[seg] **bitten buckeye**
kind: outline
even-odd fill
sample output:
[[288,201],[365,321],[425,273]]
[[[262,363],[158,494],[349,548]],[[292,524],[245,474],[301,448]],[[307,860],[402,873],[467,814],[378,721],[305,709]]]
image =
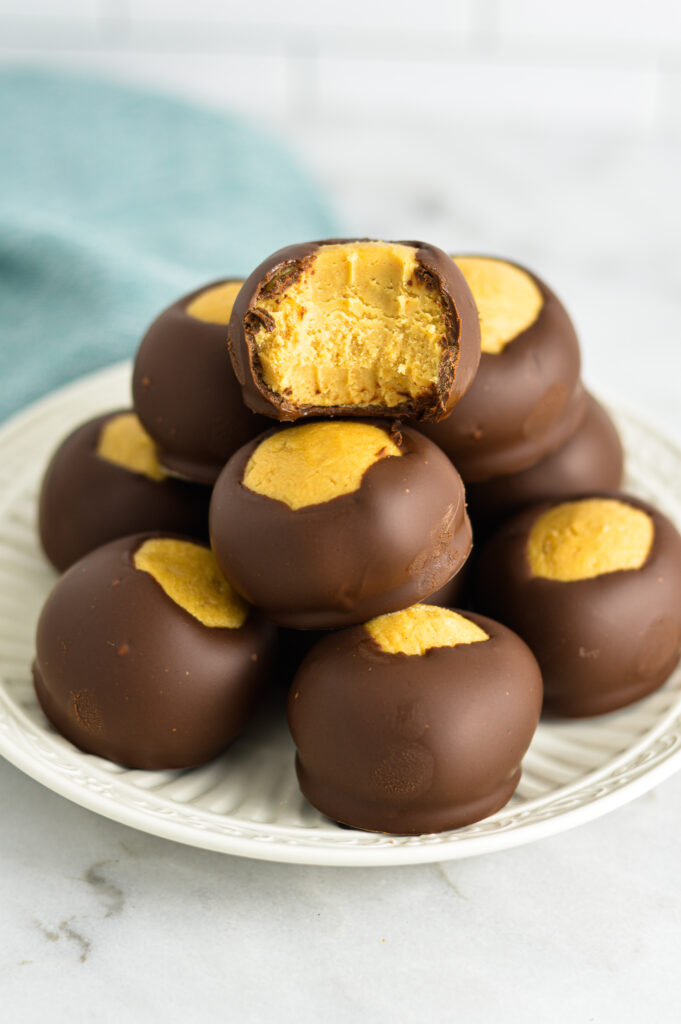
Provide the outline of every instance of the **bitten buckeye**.
[[235,373],[243,389],[244,401],[256,413],[285,421],[312,416],[387,416],[395,418],[436,420],[445,417],[470,386],[480,358],[480,334],[477,310],[463,275],[444,251],[421,242],[393,242],[347,239],[293,245],[275,252],[249,276],[237,297],[229,326],[229,344]]

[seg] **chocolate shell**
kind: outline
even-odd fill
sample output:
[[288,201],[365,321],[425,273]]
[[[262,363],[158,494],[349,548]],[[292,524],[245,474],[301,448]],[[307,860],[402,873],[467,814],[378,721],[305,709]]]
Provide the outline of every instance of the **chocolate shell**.
[[256,337],[259,331],[270,328],[271,316],[259,306],[263,299],[281,295],[312,266],[320,250],[326,246],[371,243],[369,239],[330,239],[288,246],[277,251],[261,263],[246,280],[234,305],[229,327],[229,348],[235,372],[243,390],[244,402],[256,413],[281,420],[291,420],[314,416],[382,416],[405,419],[438,419],[447,414],[470,387],[480,359],[480,334],[477,310],[464,277],[446,253],[436,247],[417,241],[378,243],[414,248],[417,267],[415,277],[442,300],[445,322],[445,333],[441,340],[442,354],[437,383],[422,397],[404,400],[389,406],[371,403],[342,405],[297,404],[289,394],[272,391],[266,383],[257,350]]
[[141,531],[159,530],[182,534],[202,540],[207,539],[210,492],[208,488],[167,477],[157,481],[100,457],[96,452],[100,436],[107,422],[129,410],[118,410],[95,418],[80,426],[64,440],[51,459],[43,479],[39,500],[39,531],[42,548],[53,566],[60,572],[97,547],[114,539]]
[[90,553],[59,579],[44,605],[38,625],[34,680],[37,697],[47,717],[59,732],[81,749],[130,767],[144,769],[183,768],[201,764],[218,755],[243,730],[253,709],[268,669],[275,629],[252,608],[242,628],[208,628],[172,600],[149,573],[135,568],[133,556],[150,534],[118,539]]
[[278,625],[299,629],[335,629],[419,602],[446,584],[463,566],[472,545],[471,529],[466,513],[463,485],[454,467],[438,448],[412,428],[396,432],[376,421],[388,438],[393,438],[404,453],[399,457],[384,458],[367,468],[358,490],[296,511],[281,501],[250,491],[242,482],[251,455],[272,431],[241,449],[228,463],[215,485],[210,508],[210,541],[223,574],[248,601],[260,608]]
[[521,471],[483,481],[470,483],[466,487],[467,505],[477,539],[523,508],[542,501],[563,499],[592,491],[617,490],[622,482],[624,463],[624,451],[615,425],[606,410],[592,395],[587,394],[587,404],[584,419],[575,432],[562,446],[531,467]]
[[441,587],[427,597],[427,604],[453,609],[464,607],[469,581],[469,574],[470,560],[467,560],[457,574]]
[[227,326],[198,319],[187,313],[187,306],[205,291],[228,281],[216,281],[177,300],[152,323],[141,342],[134,364],[132,386],[135,411],[158,447],[160,461],[169,472],[199,483],[212,485],[227,461],[236,450],[268,427],[269,423],[255,416],[244,406],[239,385],[234,375],[227,347]]
[[578,427],[585,415],[586,395],[580,383],[580,350],[575,330],[565,308],[547,285],[525,268],[504,260],[524,271],[539,289],[544,302],[537,319],[496,354],[483,352],[475,379],[467,393],[447,418],[439,423],[423,423],[418,427],[449,456],[467,484],[521,471],[535,464],[565,443]]
[[362,625],[327,636],[312,649],[295,676],[288,698],[288,723],[297,748],[296,767],[301,790],[313,806],[332,819],[355,828],[398,834],[432,833],[467,825],[499,810],[510,799],[520,779],[522,759],[530,743],[538,721],[542,698],[541,674],[532,653],[519,638],[503,626],[483,616],[464,614],[488,633],[487,641],[428,649],[424,655],[386,654]]
[[649,555],[640,569],[609,572],[592,578],[566,582],[533,576],[527,557],[527,544],[534,522],[555,503],[544,503],[525,510],[503,526],[484,547],[475,578],[475,606],[500,620],[524,638],[538,659],[544,679],[546,713],[568,717],[585,717],[609,712],[638,700],[661,686],[675,667],[681,655],[681,538],[673,524],[660,512],[639,499],[613,491],[587,496],[613,498],[648,513],[654,525],[654,538]]

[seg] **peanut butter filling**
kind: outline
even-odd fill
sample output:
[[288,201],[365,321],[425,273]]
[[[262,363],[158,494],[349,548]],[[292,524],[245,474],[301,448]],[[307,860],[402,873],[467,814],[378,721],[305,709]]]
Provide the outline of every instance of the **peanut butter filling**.
[[254,337],[264,381],[269,389],[299,405],[324,406],[394,406],[432,394],[439,378],[446,327],[441,298],[419,278],[416,251],[409,246],[380,242],[325,244],[289,287],[264,287],[255,308],[266,322]]
[[371,424],[343,421],[328,421],[301,425],[279,431],[267,438],[256,448],[247,465],[243,480],[244,486],[254,492],[283,502],[294,510],[328,501],[359,489],[365,472],[378,461],[387,457],[401,456],[402,452],[385,430]]
[[164,480],[167,475],[159,463],[154,443],[134,413],[123,413],[107,421],[101,431],[97,444],[96,453],[99,457],[133,472],[141,474],[156,482]]
[[199,320],[220,325],[227,325],[230,319],[233,306],[242,285],[243,281],[231,281],[208,288],[193,299],[184,310],[188,315]]
[[527,557],[534,576],[565,582],[589,579],[611,572],[640,569],[648,557],[654,537],[654,525],[648,514],[619,500],[598,498],[560,504],[538,518],[531,530],[527,544]]
[[236,592],[222,575],[212,552],[203,546],[186,541],[167,538],[151,538],[143,543],[134,555],[135,569],[149,573],[161,587],[170,599],[207,627],[237,629],[243,626],[248,614],[248,605]]
[[498,354],[515,338],[526,330],[537,320],[544,301],[541,292],[530,276],[519,268],[500,260],[480,257],[452,257],[464,276],[473,296],[479,314],[481,330],[481,348],[483,353]]
[[440,647],[454,647],[488,640],[489,636],[482,628],[459,613],[441,607],[424,604],[417,604],[404,610],[380,616],[369,621],[364,627],[383,651],[392,654],[422,655],[430,649]]

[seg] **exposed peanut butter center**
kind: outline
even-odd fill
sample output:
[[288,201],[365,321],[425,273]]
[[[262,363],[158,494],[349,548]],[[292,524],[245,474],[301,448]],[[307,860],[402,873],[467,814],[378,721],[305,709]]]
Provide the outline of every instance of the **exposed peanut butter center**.
[[430,649],[440,647],[452,647],[489,640],[489,636],[482,628],[462,615],[444,608],[422,604],[417,604],[404,610],[374,618],[365,624],[365,628],[384,652],[392,654],[422,655]]
[[287,286],[276,280],[263,289],[255,306],[266,322],[254,337],[265,384],[271,391],[301,405],[330,406],[377,406],[392,407],[433,393],[439,377],[446,330],[443,307],[439,294],[419,278],[416,250],[408,246],[379,242],[333,244],[322,246],[297,279]]
[[385,430],[370,424],[342,421],[328,421],[297,426],[283,430],[268,437],[256,448],[247,465],[242,483],[251,491],[284,502],[293,510],[325,502],[359,489],[365,472],[377,461],[390,456],[401,456],[402,452]]
[[136,569],[149,573],[161,587],[170,599],[207,627],[238,629],[244,624],[248,613],[248,605],[236,592],[222,575],[212,552],[203,546],[186,541],[164,538],[151,538],[143,543],[134,555],[134,564]]
[[543,305],[543,297],[538,287],[529,275],[522,270],[504,261],[489,258],[469,257],[454,257],[454,261],[464,275],[478,309],[481,329],[481,348],[483,353],[500,354],[513,339],[526,330],[536,321]]
[[107,421],[100,432],[96,452],[99,457],[133,472],[144,475],[154,481],[159,482],[165,479],[167,475],[159,463],[154,443],[134,413],[124,413]]
[[243,282],[239,281],[231,281],[207,289],[194,298],[185,309],[186,313],[193,318],[214,324],[227,325],[230,319],[233,306]]
[[613,499],[586,499],[580,501],[561,504],[544,513],[534,524],[527,541],[527,556],[534,576],[565,582],[589,579],[608,573],[641,568],[649,555],[654,535],[653,522],[648,514],[623,502]]

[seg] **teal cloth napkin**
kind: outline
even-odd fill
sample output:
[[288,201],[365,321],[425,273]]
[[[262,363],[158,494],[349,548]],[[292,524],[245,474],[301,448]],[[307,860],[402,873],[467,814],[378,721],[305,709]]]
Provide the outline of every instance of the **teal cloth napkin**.
[[337,234],[338,229],[316,187],[286,148],[241,118],[207,111],[184,102],[101,81],[33,70],[0,70],[0,418],[62,383],[134,353],[147,324],[180,294],[221,276],[245,276],[270,252],[287,243]]

